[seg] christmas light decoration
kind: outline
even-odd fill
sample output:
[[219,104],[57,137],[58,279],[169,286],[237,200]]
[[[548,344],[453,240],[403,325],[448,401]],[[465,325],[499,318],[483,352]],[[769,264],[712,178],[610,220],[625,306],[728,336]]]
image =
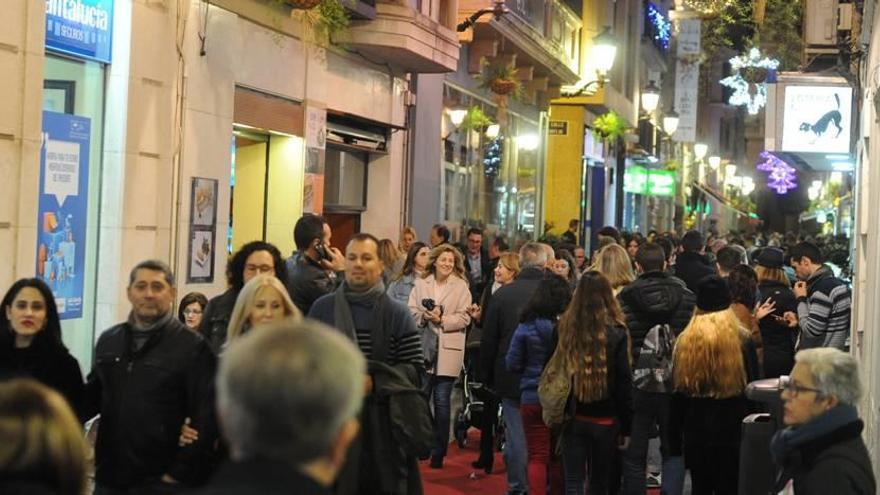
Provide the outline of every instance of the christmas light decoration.
[[492,179],[498,175],[502,159],[502,138],[497,138],[488,142],[485,148],[483,161],[485,177]]
[[781,159],[769,152],[765,151],[759,155],[762,161],[756,166],[757,170],[768,172],[768,187],[776,191],[777,194],[785,194],[790,190],[796,189],[797,185],[796,170]]
[[668,49],[672,30],[672,24],[657,8],[653,3],[648,2],[645,14],[648,22],[648,33],[653,39],[655,44],[664,51]]
[[[761,52],[756,48],[752,48],[747,55],[743,55],[728,59],[734,74],[719,81],[722,85],[726,86],[734,91],[730,98],[729,104],[739,106],[746,106],[750,115],[754,115],[765,106],[767,95],[766,83],[767,75],[778,68],[779,60],[761,57]],[[750,88],[754,83],[755,89],[755,95],[750,94]]]

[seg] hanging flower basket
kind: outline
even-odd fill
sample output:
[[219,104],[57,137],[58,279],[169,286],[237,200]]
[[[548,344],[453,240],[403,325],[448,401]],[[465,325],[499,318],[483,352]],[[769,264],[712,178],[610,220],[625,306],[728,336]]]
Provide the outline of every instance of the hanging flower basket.
[[321,0],[283,0],[294,9],[301,10],[310,10],[319,5]]
[[517,87],[517,81],[513,80],[505,79],[493,79],[489,84],[490,90],[494,93],[500,95],[508,95],[515,91]]
[[756,67],[744,67],[740,69],[740,74],[745,81],[751,84],[758,84],[766,81],[768,75],[768,71],[766,68]]

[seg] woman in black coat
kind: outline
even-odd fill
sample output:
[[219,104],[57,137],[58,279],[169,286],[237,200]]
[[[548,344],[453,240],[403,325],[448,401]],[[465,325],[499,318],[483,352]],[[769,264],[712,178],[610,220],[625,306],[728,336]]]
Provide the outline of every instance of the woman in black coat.
[[794,351],[798,328],[790,328],[782,318],[783,313],[797,311],[797,302],[783,269],[784,255],[781,250],[774,248],[765,248],[758,257],[756,271],[759,283],[758,290],[762,303],[771,305],[773,311],[759,320],[759,326],[763,343],[763,369],[765,378],[776,378],[790,373],[794,364]]
[[45,282],[38,278],[20,279],[14,283],[2,300],[3,316],[0,320],[0,381],[18,377],[30,377],[59,392],[77,413],[81,410],[84,385],[79,364],[62,342],[60,321],[53,293]]

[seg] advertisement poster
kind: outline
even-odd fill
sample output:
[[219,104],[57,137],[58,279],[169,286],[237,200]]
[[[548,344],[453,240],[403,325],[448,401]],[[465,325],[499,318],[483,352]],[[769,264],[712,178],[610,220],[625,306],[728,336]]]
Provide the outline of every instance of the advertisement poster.
[[852,88],[841,86],[794,86],[790,85],[785,88],[782,142],[782,152],[808,152],[846,154],[850,153],[852,121]]
[[111,63],[113,0],[46,0],[46,48],[105,63]]
[[218,187],[219,181],[215,179],[197,177],[193,177],[191,192],[190,238],[189,243],[187,283],[212,283],[214,279],[214,259]]
[[696,136],[698,91],[699,85],[699,66],[698,57],[700,52],[701,30],[701,19],[683,19],[678,21],[678,39],[676,69],[676,78],[674,98],[674,110],[679,114],[679,121],[677,129],[671,138],[677,142],[695,142]]
[[38,214],[38,237],[36,274],[48,283],[55,296],[60,319],[73,319],[82,317],[84,283],[85,243],[88,202],[88,177],[91,122],[89,118],[43,111],[43,117]]

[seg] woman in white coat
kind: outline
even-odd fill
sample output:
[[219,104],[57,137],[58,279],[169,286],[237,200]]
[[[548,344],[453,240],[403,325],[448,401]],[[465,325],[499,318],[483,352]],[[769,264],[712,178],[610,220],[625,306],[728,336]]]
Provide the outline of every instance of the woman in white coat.
[[433,400],[435,421],[434,428],[436,443],[431,456],[431,468],[441,468],[448,447],[451,410],[450,402],[453,385],[462,370],[467,328],[471,320],[467,310],[471,304],[471,296],[464,268],[463,257],[459,250],[449,244],[442,244],[431,250],[428,266],[422,277],[416,280],[408,304],[412,314],[423,333],[422,340],[428,374],[428,396]]

